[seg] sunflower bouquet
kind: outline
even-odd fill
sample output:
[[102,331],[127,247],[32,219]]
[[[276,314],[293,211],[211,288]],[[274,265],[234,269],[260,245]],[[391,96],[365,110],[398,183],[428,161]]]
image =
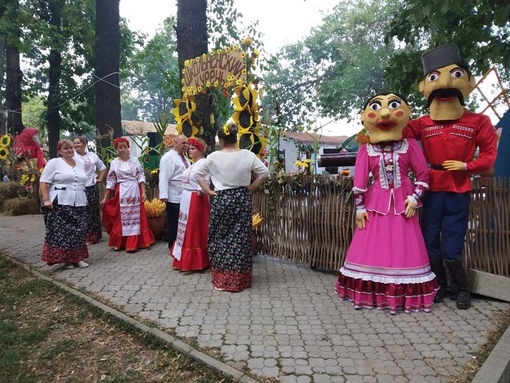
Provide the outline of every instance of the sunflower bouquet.
[[150,218],[154,218],[159,217],[163,215],[165,211],[166,205],[165,203],[157,198],[154,198],[150,200],[146,200],[144,203],[145,208],[147,217]]

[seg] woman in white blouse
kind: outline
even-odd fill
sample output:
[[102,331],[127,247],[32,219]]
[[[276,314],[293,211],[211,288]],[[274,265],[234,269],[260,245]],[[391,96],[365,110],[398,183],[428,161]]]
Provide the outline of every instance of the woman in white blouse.
[[85,193],[85,185],[87,178],[83,164],[75,161],[74,156],[73,142],[67,139],[63,139],[58,142],[57,146],[58,158],[51,159],[45,166],[40,178],[40,192],[43,208],[46,232],[41,259],[49,265],[64,263],[66,268],[82,267],[88,267],[84,259],[88,258],[88,252],[86,244],[86,211],[87,201]]
[[[210,261],[213,287],[217,290],[235,292],[252,287],[252,197],[251,192],[257,189],[264,181],[268,175],[268,169],[252,151],[238,148],[237,141],[238,129],[236,123],[231,123],[218,130],[218,136],[221,150],[211,153],[208,157],[197,164],[196,174],[197,180],[202,188],[208,195],[212,196],[208,238],[208,250]],[[205,180],[208,173],[214,186],[214,192]],[[252,174],[256,175],[252,181]]]
[[74,148],[75,152],[74,159],[79,162],[83,163],[87,177],[85,191],[87,199],[87,225],[86,244],[91,245],[97,243],[102,237],[102,229],[100,213],[99,194],[99,189],[96,183],[101,183],[105,177],[106,173],[106,167],[97,154],[90,152],[86,150],[88,141],[85,136],[80,136],[73,139]]

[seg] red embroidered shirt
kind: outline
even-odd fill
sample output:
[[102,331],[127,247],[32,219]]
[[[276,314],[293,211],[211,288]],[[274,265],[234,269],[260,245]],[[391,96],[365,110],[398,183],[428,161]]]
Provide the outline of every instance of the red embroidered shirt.
[[[439,167],[446,160],[457,160],[467,163],[467,171],[450,171],[429,169],[429,191],[447,191],[461,193],[472,190],[470,179],[470,173],[479,173],[489,170],[495,163],[497,152],[497,139],[495,130],[488,116],[471,112],[466,110],[463,116],[459,119],[454,121],[438,122],[432,120],[428,115],[420,117],[409,122],[404,131],[404,137],[411,137],[421,141],[425,157],[430,167]],[[477,146],[480,154],[474,159]]]

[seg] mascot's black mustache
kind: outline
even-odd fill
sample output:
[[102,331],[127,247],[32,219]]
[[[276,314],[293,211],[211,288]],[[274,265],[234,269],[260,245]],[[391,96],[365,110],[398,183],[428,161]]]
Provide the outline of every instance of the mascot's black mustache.
[[429,96],[426,107],[428,108],[432,102],[434,98],[446,98],[454,96],[458,98],[461,105],[465,107],[465,104],[462,92],[459,89],[455,88],[451,88],[449,89],[437,89],[432,92]]

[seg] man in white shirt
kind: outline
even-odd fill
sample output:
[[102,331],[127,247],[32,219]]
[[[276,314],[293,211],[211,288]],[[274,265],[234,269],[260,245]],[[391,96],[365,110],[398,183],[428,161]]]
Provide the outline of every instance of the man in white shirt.
[[184,171],[191,165],[188,159],[185,155],[188,149],[188,138],[184,135],[178,135],[175,140],[173,149],[164,154],[160,162],[159,187],[159,199],[166,203],[167,225],[167,237],[169,249],[171,248],[176,238],[178,225],[179,209],[182,187],[182,178]]

